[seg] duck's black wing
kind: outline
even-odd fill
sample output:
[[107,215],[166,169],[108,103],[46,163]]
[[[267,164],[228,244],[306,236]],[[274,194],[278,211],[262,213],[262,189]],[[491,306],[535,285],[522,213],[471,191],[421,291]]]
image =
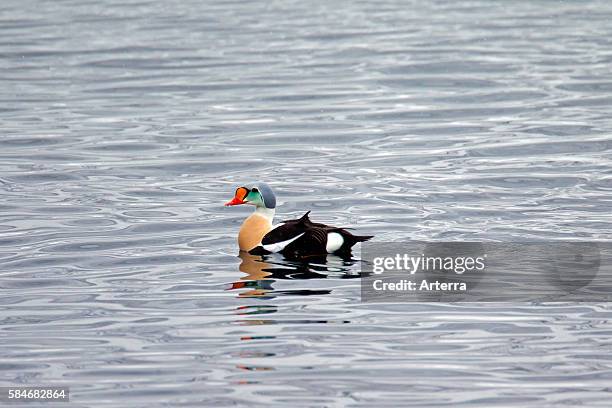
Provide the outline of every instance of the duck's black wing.
[[304,216],[298,219],[284,221],[279,225],[267,233],[262,239],[261,245],[249,251],[252,254],[257,255],[282,252],[287,246],[300,239],[306,233],[308,228],[306,224],[308,219],[308,212]]
[[372,236],[362,236],[354,235],[345,229],[312,222],[308,217],[310,210],[299,219],[287,220],[264,236],[261,245],[249,252],[253,254],[264,254],[274,252],[279,252],[292,257],[301,257],[334,253],[350,253],[351,247],[357,243],[369,240]]

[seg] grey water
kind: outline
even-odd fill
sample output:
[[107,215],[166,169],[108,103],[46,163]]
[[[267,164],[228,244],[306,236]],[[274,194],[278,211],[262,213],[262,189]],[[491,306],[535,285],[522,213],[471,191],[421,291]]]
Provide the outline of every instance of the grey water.
[[521,241],[536,240],[608,240],[612,239],[612,3],[605,1],[289,1],[245,2],[114,0],[3,0],[0,11],[0,385],[69,385],[72,406],[404,406],[427,407],[610,406],[612,387],[612,308],[606,303],[361,303],[359,253],[350,261],[331,256],[324,262],[306,264],[238,255],[236,234],[249,208],[223,206],[240,184],[266,180],[278,194],[277,221],[298,216],[309,210],[314,221],[354,227],[356,233],[375,235],[374,241],[443,240]]

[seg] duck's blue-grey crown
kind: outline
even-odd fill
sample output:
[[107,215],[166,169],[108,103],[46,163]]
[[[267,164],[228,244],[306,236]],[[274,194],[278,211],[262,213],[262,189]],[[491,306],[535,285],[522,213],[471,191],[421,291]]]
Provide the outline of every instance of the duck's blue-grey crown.
[[261,182],[256,184],[256,186],[261,194],[266,208],[273,209],[276,207],[276,198],[270,186],[265,183]]

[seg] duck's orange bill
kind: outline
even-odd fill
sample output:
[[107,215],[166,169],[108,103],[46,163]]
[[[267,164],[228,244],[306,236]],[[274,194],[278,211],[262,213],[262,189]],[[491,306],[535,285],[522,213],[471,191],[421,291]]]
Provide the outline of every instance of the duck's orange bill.
[[244,200],[244,199],[248,193],[247,189],[243,187],[241,187],[236,190],[235,197],[230,201],[226,203],[225,202],[225,206],[231,206],[243,204],[247,204]]

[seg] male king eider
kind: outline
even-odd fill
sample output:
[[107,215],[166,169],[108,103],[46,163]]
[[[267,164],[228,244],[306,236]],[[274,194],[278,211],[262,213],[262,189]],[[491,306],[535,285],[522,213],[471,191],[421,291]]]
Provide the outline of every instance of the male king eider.
[[320,255],[331,253],[342,255],[349,254],[351,247],[357,243],[369,240],[373,236],[361,236],[353,235],[345,229],[312,222],[308,217],[310,210],[299,219],[283,221],[279,226],[272,226],[272,221],[275,213],[276,199],[272,190],[266,183],[259,183],[254,186],[237,188],[234,198],[224,205],[229,206],[245,204],[255,205],[255,210],[242,224],[238,237],[239,249],[257,255],[272,253],[281,253],[286,256],[301,257]]

